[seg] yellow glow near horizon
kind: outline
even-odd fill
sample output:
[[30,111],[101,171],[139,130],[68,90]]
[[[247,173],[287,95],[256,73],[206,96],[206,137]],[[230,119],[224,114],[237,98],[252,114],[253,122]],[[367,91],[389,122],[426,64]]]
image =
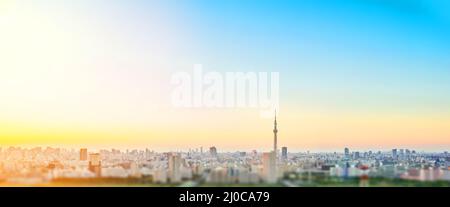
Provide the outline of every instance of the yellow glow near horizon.
[[[216,146],[222,149],[270,149],[272,141],[272,120],[260,119],[254,111],[227,112],[223,111],[187,111],[166,114],[168,121],[162,120],[153,122],[147,126],[132,124],[109,128],[106,126],[102,128],[97,125],[93,128],[78,126],[42,126],[38,124],[27,126],[22,123],[12,124],[5,122],[1,123],[0,136],[3,145],[14,144],[25,145],[29,144],[72,145],[81,145],[111,147],[141,147],[175,149],[180,149]],[[357,148],[384,149],[394,147],[439,148],[439,145],[445,146],[449,144],[450,128],[449,130],[450,119],[445,117],[431,116],[394,116],[387,114],[370,114],[344,113],[313,111],[301,111],[285,108],[288,112],[279,114],[279,140],[280,146],[288,146],[293,149],[309,150],[332,149],[347,147]],[[213,121],[210,116],[217,116]],[[162,118],[159,113],[154,116]]]

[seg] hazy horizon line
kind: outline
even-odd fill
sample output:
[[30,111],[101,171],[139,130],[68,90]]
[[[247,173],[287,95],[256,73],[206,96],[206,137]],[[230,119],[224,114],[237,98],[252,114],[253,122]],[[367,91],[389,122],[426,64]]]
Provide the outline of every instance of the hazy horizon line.
[[[78,150],[82,148],[86,148],[90,151],[113,150],[111,149],[119,150],[122,152],[125,150],[145,150],[147,149],[153,152],[159,153],[174,152],[183,152],[196,151],[200,152],[201,147],[193,148],[178,148],[156,147],[135,147],[103,146],[75,145],[8,145],[0,145],[0,149],[6,149],[11,147],[18,148],[26,149],[41,148],[56,148],[70,150]],[[390,152],[394,149],[400,150],[401,149],[414,151],[424,153],[442,153],[450,150],[444,149],[440,149],[405,147],[383,148],[356,148],[346,147],[352,152],[367,152],[372,151],[373,153],[382,152]],[[260,153],[261,152],[269,152],[274,150],[265,149],[261,148],[252,149],[246,148],[233,149],[227,148],[221,148],[218,145],[214,146],[203,147],[203,153],[208,153],[210,147],[216,147],[219,154],[220,153],[250,152],[255,150]],[[296,148],[290,149],[288,146],[288,153],[343,153],[345,146],[341,149],[302,149]],[[279,148],[280,153],[282,148]]]

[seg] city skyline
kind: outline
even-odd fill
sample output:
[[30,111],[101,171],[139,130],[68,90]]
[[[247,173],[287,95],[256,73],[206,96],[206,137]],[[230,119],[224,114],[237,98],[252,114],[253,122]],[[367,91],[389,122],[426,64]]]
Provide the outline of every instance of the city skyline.
[[[106,149],[104,144],[103,147],[94,147],[90,146],[90,148],[98,151],[111,149],[124,150],[150,150],[153,152],[198,152],[202,150],[204,146],[196,147],[187,147],[179,149],[159,148],[161,149],[153,149],[149,146],[142,146],[135,148],[129,148],[122,146],[117,146],[111,145]],[[268,151],[274,152],[277,159],[279,155],[278,144],[278,129],[277,114],[275,110],[272,134],[273,132],[273,149]],[[0,143],[0,149],[4,148],[19,147],[24,147],[25,149],[48,148],[54,148],[58,149],[62,147],[57,145],[56,146],[48,145],[46,146],[42,145],[17,145],[5,146]],[[388,152],[393,149],[406,150],[410,149],[407,147],[399,148],[397,145],[397,148],[390,149],[384,148],[356,148],[356,152],[362,151],[379,152]],[[262,148],[254,148],[242,149],[236,148],[223,151],[221,153],[232,153],[242,151],[242,152],[249,151],[258,151],[262,152],[271,147],[264,147]],[[311,153],[335,153],[340,150],[316,150],[316,151],[308,149],[299,150],[294,148],[293,153]],[[429,150],[417,148],[411,150],[417,151],[415,149],[419,152],[433,152],[438,153],[447,152],[447,148],[445,147],[439,150],[435,149],[433,150]],[[72,150],[77,147],[83,149],[87,150],[88,149],[83,147],[86,147],[90,145],[68,145],[61,148],[67,148]],[[345,149],[348,150],[350,145],[345,145]],[[213,147],[217,150],[215,145],[210,145]],[[282,146],[282,148],[287,148],[287,146]],[[292,147],[290,151],[292,153]]]
[[261,185],[295,187],[330,185],[343,186],[347,185],[364,187],[375,186],[390,186],[403,185],[448,186],[450,178],[449,156],[448,151],[436,153],[424,152],[419,152],[413,149],[393,149],[389,151],[354,151],[346,147],[340,152],[327,153],[291,152],[287,146],[281,147],[281,156],[278,150],[278,123],[275,112],[273,127],[273,148],[270,152],[253,150],[249,152],[242,151],[228,152],[220,152],[215,145],[204,151],[202,147],[186,151],[156,152],[147,148],[143,150],[132,149],[128,150],[108,149],[94,150],[82,147],[78,150],[46,147],[47,148],[36,147],[29,149],[10,147],[4,149],[0,147],[0,186],[24,185],[63,186],[93,186],[97,185],[118,186],[185,186],[194,187],[198,186],[247,185]]
[[[203,146],[195,148],[189,148],[174,150],[159,151],[151,149],[147,147],[135,148],[130,149],[116,146],[117,147],[110,147],[110,149],[115,150],[126,150],[127,153],[130,150],[139,150],[141,151],[145,149],[145,151],[151,150],[153,152],[174,152],[181,153],[186,152],[190,153],[192,152],[199,153],[203,154]],[[274,117],[273,128],[272,133],[273,131],[273,149],[271,152],[275,153],[275,160],[279,159],[278,140],[278,131],[277,112],[275,111]],[[389,150],[383,149],[379,149],[375,151],[371,151],[374,149],[357,149],[355,153],[364,152],[385,153],[386,151],[389,152]],[[81,156],[81,151],[84,151],[84,159],[81,158],[79,159],[86,160],[87,158],[87,152],[88,154],[87,148],[80,148],[80,158]],[[425,150],[417,152],[428,152],[442,153],[442,152],[446,153],[449,151],[446,150],[428,151]],[[222,151],[222,153],[233,153],[242,151],[238,149],[235,149],[231,151]],[[336,151],[325,151],[317,151],[316,152],[312,151],[312,153],[322,153],[326,152],[331,153],[336,153]],[[42,146],[29,146],[25,149],[32,148],[30,149],[42,148]],[[348,145],[344,148],[345,152],[346,157],[349,150]],[[92,148],[97,151],[108,150],[104,148]],[[398,148],[401,152],[402,150],[411,151],[407,148]],[[216,154],[217,150],[216,146],[211,146],[212,149],[213,147]],[[287,146],[282,146],[282,149],[286,150],[287,154]],[[257,149],[251,149],[252,153],[258,151]],[[295,150],[294,149],[294,153],[301,153],[301,151]],[[5,148],[13,148],[18,146],[8,146]],[[307,150],[303,151],[309,154],[311,150]],[[46,146],[47,149],[54,148],[50,146]],[[397,151],[397,147],[391,151]],[[0,145],[0,149],[5,146]],[[57,149],[60,149],[60,147],[53,147]],[[71,150],[74,150],[73,145]],[[412,151],[416,152],[417,151],[413,149]],[[265,152],[263,150],[259,152]],[[82,147],[86,147],[85,145]]]
[[244,152],[222,153],[218,152],[216,147],[210,147],[208,151],[172,152],[159,153],[149,150],[130,150],[122,151],[115,149],[102,150],[95,152],[86,148],[80,148],[79,151],[56,148],[40,148],[26,149],[14,148],[0,149],[0,186],[142,186],[178,186],[182,187],[223,186],[271,186],[275,187],[348,186],[360,187],[383,186],[448,186],[450,179],[449,155],[447,151],[442,153],[423,153],[408,149],[393,149],[387,152],[365,152],[353,151],[348,148],[336,153],[298,153],[288,152],[288,148],[282,147],[282,157],[277,157],[274,151],[268,152]]

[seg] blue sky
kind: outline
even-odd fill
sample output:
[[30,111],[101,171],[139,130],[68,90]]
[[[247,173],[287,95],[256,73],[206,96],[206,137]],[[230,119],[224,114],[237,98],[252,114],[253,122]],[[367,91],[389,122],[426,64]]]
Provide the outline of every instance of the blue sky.
[[[333,102],[344,107],[369,107],[368,110],[378,110],[384,106],[389,107],[396,106],[390,110],[401,110],[405,108],[426,110],[435,109],[448,111],[450,84],[450,20],[449,16],[450,4],[446,1],[437,1],[401,0],[397,1],[375,0],[366,1],[354,0],[332,1],[328,0],[310,1],[230,1],[193,1],[185,2],[184,19],[191,22],[195,43],[191,48],[191,60],[202,63],[215,69],[232,70],[277,70],[281,71],[284,98],[294,100],[294,103],[323,104],[333,108]],[[369,105],[358,105],[358,100]]]

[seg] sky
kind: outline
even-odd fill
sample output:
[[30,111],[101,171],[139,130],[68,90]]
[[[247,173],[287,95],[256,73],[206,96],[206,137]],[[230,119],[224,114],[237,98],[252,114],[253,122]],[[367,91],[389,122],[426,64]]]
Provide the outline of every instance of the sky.
[[342,150],[345,146],[354,149],[377,149],[408,148],[437,151],[450,149],[450,3],[445,0],[343,0],[339,1],[325,0],[276,1],[198,0],[175,1],[63,0],[2,0],[0,6],[0,146],[18,145],[23,146],[53,146],[137,148],[146,147],[158,150],[174,150],[215,146],[220,150],[271,150],[273,120],[260,117],[257,109],[174,108],[170,102],[171,89],[170,78],[176,71],[192,71],[193,64],[202,64],[205,71],[280,72],[279,146],[286,146],[293,151],[319,151]]

